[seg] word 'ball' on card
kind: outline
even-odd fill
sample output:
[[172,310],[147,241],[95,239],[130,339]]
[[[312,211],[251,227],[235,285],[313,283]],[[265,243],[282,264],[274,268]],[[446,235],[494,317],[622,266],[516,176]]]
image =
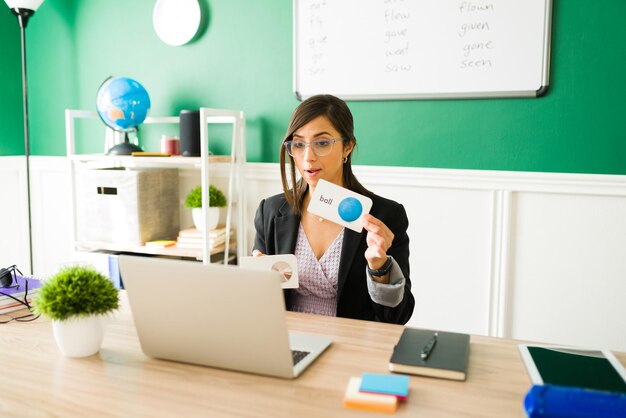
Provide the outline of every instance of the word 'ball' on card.
[[372,201],[370,198],[354,192],[324,180],[320,179],[317,184],[314,192],[308,207],[309,212],[358,232],[362,232],[363,226],[362,215],[368,213],[372,206]]

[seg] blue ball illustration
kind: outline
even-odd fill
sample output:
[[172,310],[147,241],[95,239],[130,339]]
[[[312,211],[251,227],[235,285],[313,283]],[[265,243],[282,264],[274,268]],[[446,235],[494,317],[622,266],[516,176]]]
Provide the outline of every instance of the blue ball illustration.
[[363,208],[361,202],[357,199],[353,197],[349,197],[342,200],[339,204],[338,209],[338,213],[342,220],[347,222],[351,222],[357,220],[361,216]]

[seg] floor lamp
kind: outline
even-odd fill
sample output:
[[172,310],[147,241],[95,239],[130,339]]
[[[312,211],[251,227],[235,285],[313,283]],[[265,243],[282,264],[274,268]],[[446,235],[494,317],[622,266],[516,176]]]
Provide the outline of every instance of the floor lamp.
[[25,29],[30,18],[35,12],[44,0],[5,0],[6,3],[17,18],[20,29],[21,37],[22,86],[23,98],[24,134],[25,155],[26,163],[26,177],[27,189],[28,223],[29,250],[30,270],[30,274],[34,274],[33,267],[32,223],[31,218],[30,178],[30,170],[29,161],[30,153],[29,140],[28,117],[27,85],[26,68],[26,46]]

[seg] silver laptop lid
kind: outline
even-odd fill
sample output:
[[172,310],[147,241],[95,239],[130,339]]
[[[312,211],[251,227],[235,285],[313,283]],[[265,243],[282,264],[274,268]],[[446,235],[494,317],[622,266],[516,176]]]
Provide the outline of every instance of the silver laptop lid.
[[131,309],[142,349],[146,355],[157,358],[282,377],[294,377],[294,372],[286,321],[284,299],[280,284],[282,279],[279,273],[271,271],[263,272],[242,269],[230,266],[204,265],[198,262],[127,256],[120,255],[119,263],[122,280],[127,291]]

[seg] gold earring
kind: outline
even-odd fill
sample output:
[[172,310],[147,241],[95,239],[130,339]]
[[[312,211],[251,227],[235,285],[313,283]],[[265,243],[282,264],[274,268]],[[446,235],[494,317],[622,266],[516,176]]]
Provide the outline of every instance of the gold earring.
[[346,155],[343,159],[343,163],[346,164],[348,159],[348,158]]

